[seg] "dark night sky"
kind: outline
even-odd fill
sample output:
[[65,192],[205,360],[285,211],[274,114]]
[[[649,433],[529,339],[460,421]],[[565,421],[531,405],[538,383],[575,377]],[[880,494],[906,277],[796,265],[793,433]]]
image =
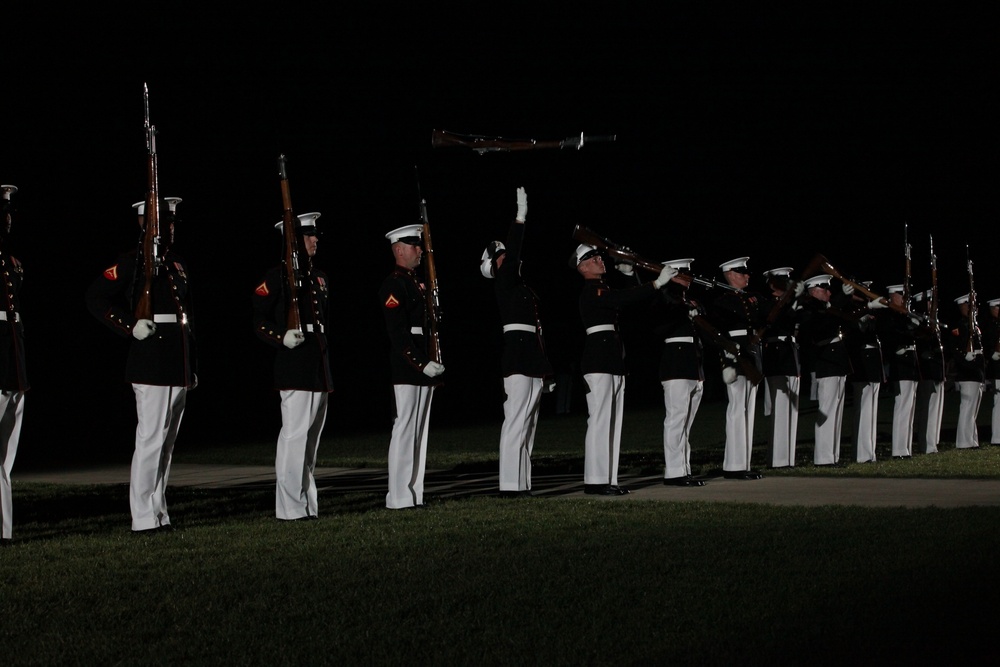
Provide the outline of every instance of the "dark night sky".
[[[913,247],[913,288],[929,287],[928,236],[933,233],[943,300],[968,292],[964,245],[970,244],[981,301],[1000,295],[993,267],[998,107],[996,25],[974,15],[896,15],[666,16],[543,17],[498,13],[491,18],[365,10],[370,15],[282,13],[233,16],[174,6],[155,18],[69,10],[46,23],[9,9],[0,49],[5,71],[0,117],[4,133],[0,181],[17,185],[18,220],[9,245],[26,266],[25,313],[31,381],[21,456],[30,462],[63,451],[96,449],[123,460],[131,449],[134,403],[123,378],[125,345],[86,313],[82,297],[87,284],[137,239],[131,204],[145,197],[142,85],[149,83],[152,121],[157,127],[161,193],[183,198],[176,250],[189,260],[195,285],[202,387],[191,394],[180,445],[273,436],[278,426],[277,398],[270,391],[270,352],[250,332],[250,292],[281,253],[273,227],[282,212],[275,158],[286,153],[295,212],[320,211],[324,235],[317,260],[335,283],[335,394],[326,436],[361,429],[388,429],[392,411],[383,327],[375,295],[392,262],[384,232],[417,220],[416,165],[428,204],[442,289],[444,355],[450,381],[435,397],[435,424],[500,415],[499,330],[491,286],[477,274],[478,257],[487,241],[505,236],[519,184],[530,193],[525,274],[541,294],[552,355],[560,366],[572,363],[581,336],[575,310],[580,279],[566,267],[574,223],[583,224],[653,260],[694,256],[696,272],[716,278],[718,263],[747,254],[755,272],[785,264],[801,269],[820,251],[843,273],[883,288],[902,279],[904,223]],[[512,138],[561,139],[578,134],[617,134],[617,142],[571,150],[481,155],[429,146],[432,129]],[[630,404],[658,404],[654,348],[639,316],[629,319]]]

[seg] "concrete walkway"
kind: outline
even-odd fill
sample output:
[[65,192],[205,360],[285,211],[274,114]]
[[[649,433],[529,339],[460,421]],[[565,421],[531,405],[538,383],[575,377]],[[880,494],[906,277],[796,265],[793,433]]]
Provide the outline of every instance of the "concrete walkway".
[[[534,475],[533,495],[537,497],[583,497],[608,502],[627,502],[639,500],[698,501],[717,501],[809,506],[830,505],[851,505],[881,507],[929,507],[1000,506],[1000,480],[908,479],[767,476],[763,479],[752,481],[729,480],[719,477],[708,477],[706,486],[694,488],[665,487],[659,476],[633,477],[621,476],[620,483],[631,490],[631,495],[615,497],[584,496],[581,475]],[[170,487],[228,488],[233,487],[261,488],[274,486],[274,467],[177,463],[172,465]],[[425,498],[436,499],[497,495],[498,475],[479,472],[428,471],[425,480]],[[320,493],[385,493],[387,486],[385,469],[321,468],[315,474]],[[78,484],[128,484],[130,467],[123,465],[61,471],[13,473],[12,481]]]

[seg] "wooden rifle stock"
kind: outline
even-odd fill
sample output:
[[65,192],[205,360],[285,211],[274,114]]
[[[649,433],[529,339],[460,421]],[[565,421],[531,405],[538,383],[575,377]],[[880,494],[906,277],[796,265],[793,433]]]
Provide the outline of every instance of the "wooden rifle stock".
[[428,219],[425,199],[421,198],[420,203],[420,214],[423,225],[424,250],[423,259],[425,270],[427,286],[425,294],[428,319],[429,341],[428,354],[430,358],[438,363],[442,363],[442,358],[439,327],[441,318],[441,314],[439,294],[439,284],[437,275],[435,258],[430,226]]
[[[627,248],[623,248],[599,235],[588,228],[576,225],[573,232],[573,238],[579,242],[592,246],[606,252],[610,256],[632,264],[650,272],[660,274],[664,265],[647,260]],[[762,375],[752,355],[740,349],[736,343],[722,335],[708,320],[700,315],[691,316],[692,323],[709,337],[718,346],[736,358],[746,377],[756,386],[762,379]]]
[[148,96],[148,88],[144,83],[145,135],[146,133],[148,189],[143,216],[143,232],[141,248],[141,259],[143,266],[143,283],[141,287],[134,312],[136,319],[153,320],[152,288],[154,279],[159,270],[162,259],[159,252],[160,240],[158,177],[158,164],[155,140],[156,134],[155,126],[150,123]]
[[822,268],[827,272],[866,296],[871,300],[878,300],[884,303],[890,308],[900,313],[908,315],[913,315],[905,305],[900,305],[896,304],[872,291],[864,285],[845,277],[820,254]]
[[302,282],[299,261],[301,255],[299,227],[298,221],[293,212],[286,166],[286,158],[283,154],[278,157],[279,172],[283,209],[283,218],[284,254],[283,261],[287,299],[286,329],[302,331],[302,324],[299,306],[299,293]]
[[507,139],[474,135],[464,135],[436,129],[432,131],[431,144],[433,148],[452,147],[462,147],[471,149],[478,153],[517,151],[541,149],[553,149],[572,148],[581,149],[585,143],[606,142],[615,141],[616,135],[596,136],[586,136],[582,133],[577,137],[572,137],[561,140],[538,141],[533,139],[522,140],[518,139]]

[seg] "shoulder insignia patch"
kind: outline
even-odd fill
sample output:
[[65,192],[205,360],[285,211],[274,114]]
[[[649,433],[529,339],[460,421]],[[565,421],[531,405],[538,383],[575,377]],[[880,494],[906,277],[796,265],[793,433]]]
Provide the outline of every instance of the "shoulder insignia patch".
[[269,295],[269,290],[268,290],[266,281],[260,284],[255,290],[256,294],[263,297]]
[[117,271],[117,265],[113,265],[115,266],[110,267],[105,270],[103,274],[105,278],[112,281],[117,280],[118,276]]
[[393,294],[390,294],[384,303],[384,307],[392,309],[399,307],[400,303]]

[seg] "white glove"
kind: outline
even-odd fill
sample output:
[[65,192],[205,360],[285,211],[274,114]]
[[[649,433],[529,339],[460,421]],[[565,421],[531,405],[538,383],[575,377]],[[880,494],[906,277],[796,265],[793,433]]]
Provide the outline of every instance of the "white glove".
[[658,289],[662,287],[679,273],[679,269],[669,266],[664,266],[659,275],[653,282],[654,286]]
[[445,368],[442,364],[434,361],[429,361],[423,369],[423,373],[429,377],[436,377],[440,375],[444,372]]
[[910,318],[911,323],[916,327],[917,326],[921,326],[923,323],[923,321],[919,316],[915,315],[911,315]]
[[526,221],[527,207],[527,197],[525,189],[522,187],[517,188],[517,208],[516,219],[522,222]]
[[557,383],[554,381],[550,381],[548,382],[543,382],[542,393],[549,394],[547,393],[552,393],[555,389]]
[[849,296],[854,293],[855,289],[852,285],[845,283],[842,286],[842,290],[845,295]]
[[731,384],[736,381],[737,377],[737,373],[736,369],[732,367],[727,366],[722,368],[722,375],[723,381],[727,384]]
[[1000,361],[1000,351],[994,351],[991,356],[992,361]]
[[799,281],[795,283],[794,292],[796,298],[800,297],[805,291],[805,285],[804,281]]
[[304,343],[304,334],[300,331],[296,329],[290,329],[285,332],[282,342],[287,349],[293,349]]
[[188,388],[189,391],[192,391],[198,387],[198,378],[197,374],[192,374],[192,380],[191,384]]
[[634,276],[634,268],[632,264],[626,262],[622,262],[615,265],[616,270],[627,276]]
[[688,316],[693,319],[695,317],[700,315],[700,312],[698,308],[690,308],[688,312]]
[[152,320],[146,319],[139,319],[133,327],[132,332],[133,337],[140,341],[145,339],[156,332],[156,325]]
[[970,362],[974,360],[975,356],[974,352],[970,351],[965,353],[965,360]]
[[872,310],[889,308],[887,304],[883,302],[881,298],[877,298],[875,299],[871,299],[867,304],[867,308]]
[[901,349],[896,350],[895,354],[898,356],[902,356],[908,351],[904,348],[899,348]]

